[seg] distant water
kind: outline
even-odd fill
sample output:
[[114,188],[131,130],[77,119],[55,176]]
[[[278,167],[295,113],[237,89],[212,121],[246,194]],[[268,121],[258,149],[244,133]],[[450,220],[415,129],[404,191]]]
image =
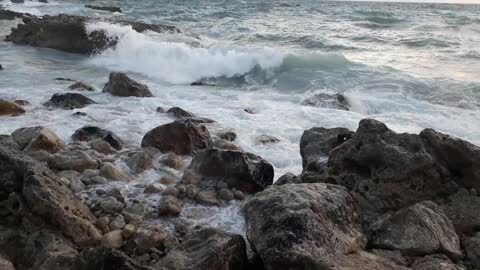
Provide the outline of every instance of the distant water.
[[[11,4],[7,1],[0,2],[7,8],[39,15],[63,13],[106,17],[115,16],[178,26],[183,34],[167,35],[134,32],[131,28],[102,22],[88,23],[87,30],[105,29],[109,35],[121,38],[117,47],[90,57],[0,42],[0,63],[6,69],[0,73],[0,98],[27,99],[33,104],[25,115],[13,118],[1,118],[0,133],[9,133],[22,126],[47,125],[67,141],[74,130],[86,124],[95,124],[114,131],[130,143],[138,145],[142,137],[149,129],[173,120],[155,112],[156,107],[178,106],[202,116],[217,120],[221,126],[237,130],[239,144],[246,150],[259,154],[274,164],[277,177],[286,172],[300,173],[299,141],[303,130],[316,126],[331,127],[340,126],[355,129],[360,119],[370,117],[384,122],[398,132],[418,132],[424,128],[430,127],[480,144],[480,6],[476,5],[301,1],[171,1],[149,0],[96,1],[96,5],[116,5],[122,7],[123,15],[84,9],[84,1],[67,0],[42,3]],[[100,92],[84,93],[101,104],[78,110],[87,113],[90,117],[74,118],[71,111],[48,111],[40,105],[54,93],[67,92],[68,83],[52,80],[57,77],[66,77],[85,81],[100,90],[112,70],[127,71],[132,77],[149,85],[156,98],[116,98]],[[353,107],[351,112],[332,109],[301,106],[302,100],[320,92],[345,94]],[[261,134],[274,135],[282,141],[278,144],[265,146],[257,145],[254,139]],[[0,35],[6,35],[17,22],[0,21]],[[189,83],[205,78],[218,86],[191,87]],[[243,112],[246,107],[257,111],[254,115]]]

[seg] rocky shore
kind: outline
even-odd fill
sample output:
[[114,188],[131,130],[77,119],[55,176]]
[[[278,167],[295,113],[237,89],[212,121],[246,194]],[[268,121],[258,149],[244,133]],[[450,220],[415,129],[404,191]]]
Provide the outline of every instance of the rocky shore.
[[[396,133],[377,120],[365,119],[360,121],[357,129],[313,127],[303,133],[300,143],[303,171],[300,175],[286,174],[274,182],[274,168],[270,162],[259,156],[242,150],[236,143],[235,131],[220,131],[209,128],[216,122],[177,107],[167,109],[158,108],[156,113],[170,115],[173,122],[150,128],[139,145],[125,144],[125,139],[102,127],[89,125],[77,128],[67,143],[46,127],[38,126],[21,128],[0,137],[0,269],[10,270],[39,269],[107,270],[186,269],[236,270],[249,269],[284,270],[303,269],[382,270],[455,270],[480,268],[480,147],[428,128],[417,134]],[[38,17],[5,13],[8,18],[23,17],[23,23],[13,29],[7,40],[15,43],[87,54],[115,45],[115,40],[108,39],[103,32],[87,33],[85,29],[86,17],[63,15]],[[186,206],[197,205],[219,209],[240,204],[247,224],[245,236],[210,227],[197,226],[184,214]],[[102,91],[104,94],[127,98],[149,98],[153,96],[148,86],[122,73],[112,71]],[[69,110],[97,105],[96,101],[76,92],[55,94],[43,105],[52,110]],[[0,100],[0,117],[6,118],[29,113],[28,100]],[[305,104],[313,106],[335,106],[348,111],[349,103],[341,95],[317,95]],[[180,31],[176,28],[130,22],[136,31]],[[152,182],[143,182],[142,172],[161,171],[166,175]],[[70,91],[96,91],[93,87],[73,80]],[[258,144],[274,144],[280,141],[273,136],[265,134],[257,138]],[[131,191],[121,188],[125,183],[135,183]]]

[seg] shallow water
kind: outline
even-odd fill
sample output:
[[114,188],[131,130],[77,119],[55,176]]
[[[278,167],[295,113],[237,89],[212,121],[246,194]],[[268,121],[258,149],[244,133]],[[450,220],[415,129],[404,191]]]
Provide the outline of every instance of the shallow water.
[[[246,150],[262,156],[274,164],[276,178],[287,172],[301,173],[299,141],[303,131],[314,126],[355,128],[361,118],[374,118],[384,122],[395,131],[416,133],[425,128],[433,128],[480,145],[480,6],[474,5],[299,1],[156,1],[150,0],[98,1],[94,4],[120,5],[124,14],[115,14],[85,9],[83,1],[67,0],[44,4],[33,2],[22,4],[1,3],[9,9],[41,15],[63,13],[106,17],[115,16],[139,19],[148,22],[174,25],[183,30],[183,34],[136,33],[128,27],[101,22],[88,23],[87,30],[104,29],[113,37],[120,37],[117,47],[90,57],[25,46],[18,46],[0,40],[0,63],[5,69],[0,74],[0,98],[29,100],[32,104],[23,116],[1,118],[0,133],[10,133],[19,127],[42,125],[49,127],[67,142],[76,128],[89,124],[97,125],[113,131],[132,145],[138,145],[146,131],[173,120],[169,117],[155,112],[157,107],[178,106],[204,117],[215,119],[221,128],[235,130],[238,135],[237,143]],[[96,87],[98,91],[85,94],[100,104],[73,111],[48,111],[41,104],[55,93],[68,92],[69,82],[55,81],[56,76],[81,80]],[[110,71],[123,71],[149,86],[155,98],[120,98],[100,93]],[[343,93],[352,105],[351,111],[302,106],[301,101],[319,92]],[[232,206],[232,209],[214,211],[223,218],[199,219],[199,223],[235,223],[227,226],[233,231],[241,231],[243,219],[230,217],[233,212],[238,217],[240,206]],[[280,138],[280,143],[272,145],[256,145],[255,138],[263,133]],[[0,35],[6,35],[16,22],[0,21]],[[218,86],[190,86],[191,82],[207,78]],[[86,112],[90,117],[77,118],[70,116],[75,111]],[[257,114],[244,113],[244,108],[253,108]],[[145,176],[146,182],[154,176]]]

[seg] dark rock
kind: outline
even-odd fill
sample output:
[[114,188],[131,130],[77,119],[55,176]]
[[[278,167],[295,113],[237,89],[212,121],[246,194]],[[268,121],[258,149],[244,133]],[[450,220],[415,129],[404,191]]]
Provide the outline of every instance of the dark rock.
[[81,255],[76,261],[72,269],[77,270],[90,270],[94,269],[111,270],[151,270],[151,268],[139,265],[138,263],[126,255],[122,252],[106,246],[102,245],[94,248],[84,250]]
[[118,150],[122,150],[123,141],[114,133],[110,131],[94,126],[85,126],[76,130],[72,136],[73,141],[92,141],[96,139],[101,139],[110,144],[114,149]]
[[302,105],[319,107],[328,108],[332,108],[344,110],[348,111],[350,106],[350,105],[347,99],[343,95],[339,94],[333,94],[319,93],[307,99],[302,102]]
[[70,88],[68,89],[73,90],[79,90],[94,91],[94,89],[93,87],[82,82],[76,82],[68,87]]
[[442,253],[447,255],[454,259],[459,259],[462,255],[460,248],[460,241],[454,229],[453,225],[438,205],[430,201],[424,201],[399,211],[393,214],[388,214],[373,224],[370,228],[370,245],[375,248],[398,250],[402,252],[402,254],[412,256],[422,256],[431,254]]
[[232,142],[236,140],[237,136],[235,132],[231,131],[226,131],[228,132],[225,132],[218,134],[218,137],[221,139]]
[[238,146],[232,142],[226,140],[220,139],[214,141],[213,146],[214,148],[227,150],[242,151],[242,149]]
[[198,191],[194,196],[194,200],[200,204],[209,205],[220,206],[221,204],[217,197],[217,193],[215,189],[213,188],[206,188],[208,189],[203,189]]
[[148,225],[141,225],[137,230],[136,234],[131,238],[127,244],[126,250],[132,249],[132,252],[139,254],[143,254],[151,251],[152,247],[153,248],[163,249],[165,243],[168,238],[174,237],[164,229],[160,227],[156,227]]
[[303,132],[300,142],[300,153],[302,157],[302,164],[304,171],[308,166],[309,164],[324,160],[325,163],[327,158],[331,150],[337,147],[343,143],[350,138],[355,133],[345,128],[333,128],[329,129],[323,128],[312,128]]
[[89,98],[83,95],[76,93],[68,93],[62,94],[59,93],[55,94],[51,97],[49,102],[45,103],[44,105],[48,107],[58,107],[63,109],[72,110],[76,108],[82,108],[92,104],[96,104],[96,102]]
[[403,256],[400,251],[396,250],[375,249],[374,249],[370,250],[370,252],[374,254],[387,259],[397,264],[398,265],[407,266],[408,264],[407,260]]
[[463,241],[463,246],[468,260],[476,269],[480,268],[480,234],[477,233],[475,236],[467,238],[467,239]]
[[445,256],[443,255],[434,255],[430,256],[426,256],[417,260],[410,266],[412,270],[466,270],[466,268],[462,266],[458,265],[456,265]]
[[204,178],[210,178],[222,180],[227,183],[230,188],[235,188],[246,192],[253,193],[262,190],[267,186],[273,183],[274,172],[273,167],[269,162],[254,154],[235,151],[216,149],[208,149],[196,153],[187,171],[184,175],[183,181],[187,182],[191,181],[184,176],[189,174],[198,175]]
[[161,113],[165,113],[166,112],[164,108],[160,107],[157,107],[156,112]]
[[136,173],[137,174],[153,168],[152,160],[151,156],[147,153],[143,151],[139,151],[141,152],[137,152],[130,157],[126,162],[127,164],[130,168],[132,173]]
[[223,188],[218,191],[218,195],[217,197],[222,200],[228,202],[234,199],[234,193],[230,190],[227,188]]
[[187,118],[182,118],[175,120],[178,122],[187,122],[193,124],[208,124],[215,123],[215,121],[209,118],[201,117],[185,117]]
[[0,67],[0,71],[3,70],[3,66],[1,64]]
[[301,178],[291,173],[287,173],[281,177],[273,184],[278,185],[293,184],[297,184],[301,183]]
[[257,144],[274,144],[279,142],[281,141],[277,138],[273,136],[267,135],[259,135],[255,140]]
[[22,114],[26,112],[21,106],[14,102],[1,99],[0,100],[0,116],[6,115],[10,115],[15,116]]
[[77,117],[82,117],[87,116],[87,113],[83,112],[76,112],[72,114],[72,116]]
[[54,132],[44,127],[40,126],[35,127],[21,128],[16,130],[12,133],[12,137],[15,142],[19,145],[21,150],[28,152],[33,151],[44,150],[50,153],[54,153],[64,148],[65,144]]
[[190,155],[195,151],[211,148],[212,144],[210,134],[205,126],[193,124],[188,122],[175,122],[167,124],[155,128],[146,133],[142,140],[141,147],[154,147],[163,152],[172,152],[178,155]]
[[171,168],[176,170],[180,170],[183,167],[184,163],[182,159],[178,156],[173,153],[168,153],[159,160],[160,163]]
[[458,234],[465,233],[471,233],[480,230],[480,197],[472,195],[467,192],[461,192],[461,191],[449,197],[447,202],[442,205],[442,209],[449,218],[453,224]]
[[104,11],[115,12],[121,13],[122,12],[120,8],[119,7],[109,6],[99,6],[89,5],[85,5],[86,9],[87,8],[98,10]]
[[111,94],[115,96],[127,97],[131,96],[142,97],[151,97],[153,96],[149,89],[147,85],[139,83],[133,80],[123,73],[116,72],[112,72],[109,76],[109,81],[105,85],[102,92],[106,92]]
[[23,107],[23,106],[27,106],[30,105],[30,102],[26,100],[14,100],[14,102]]
[[13,20],[18,18],[22,18],[30,16],[29,14],[12,11],[3,9],[0,6],[0,20]]
[[271,186],[263,191],[256,194],[246,204],[244,208],[247,226],[247,236],[252,248],[261,258],[266,269],[331,269],[326,266],[332,257],[349,254],[363,249],[366,245],[366,239],[361,230],[361,218],[352,196],[341,186],[319,183],[321,184],[290,184],[279,186]]
[[104,213],[109,214],[115,214],[120,212],[125,208],[124,204],[112,196],[106,196],[108,197],[104,197],[96,199],[94,209],[96,210],[100,210]]
[[172,107],[165,112],[168,113],[172,115],[176,118],[185,118],[192,117],[196,116],[193,113],[186,111],[181,108],[177,107]]
[[[336,255],[329,258],[328,263],[329,268],[319,268],[321,269],[344,270],[411,270],[411,269],[397,264],[381,256],[366,252],[362,251],[357,252],[352,254],[344,255]],[[303,269],[302,267],[297,269]]]
[[182,207],[179,201],[176,197],[172,196],[164,196],[161,200],[157,208],[158,210],[158,214],[161,216],[177,216],[181,213],[182,209]]
[[251,114],[255,114],[256,113],[255,109],[251,108],[248,108],[244,109],[244,112]]
[[187,234],[183,242],[172,250],[154,266],[155,269],[176,270],[201,270],[205,269],[214,270],[243,270],[247,262],[246,245],[242,236],[229,234],[214,228],[205,228],[192,231]]

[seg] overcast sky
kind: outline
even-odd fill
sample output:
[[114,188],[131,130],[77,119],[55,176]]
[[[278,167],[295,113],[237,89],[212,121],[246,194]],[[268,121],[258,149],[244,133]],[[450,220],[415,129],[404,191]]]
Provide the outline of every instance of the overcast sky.
[[450,3],[469,4],[480,4],[480,0],[353,0],[356,1],[370,1],[389,2],[420,2],[425,3],[423,2],[430,3]]

